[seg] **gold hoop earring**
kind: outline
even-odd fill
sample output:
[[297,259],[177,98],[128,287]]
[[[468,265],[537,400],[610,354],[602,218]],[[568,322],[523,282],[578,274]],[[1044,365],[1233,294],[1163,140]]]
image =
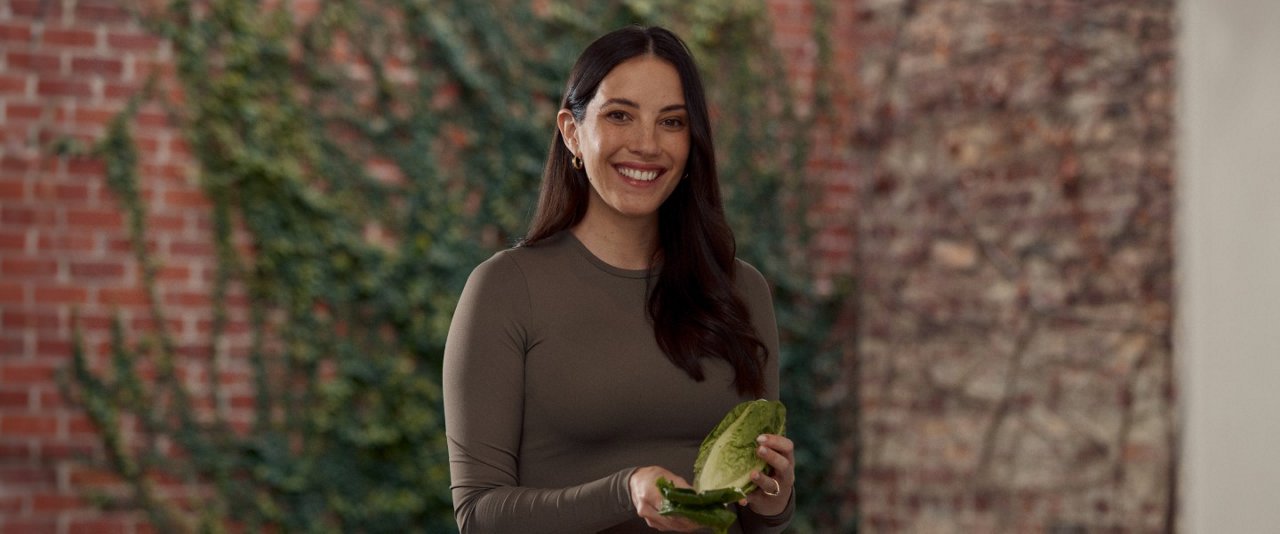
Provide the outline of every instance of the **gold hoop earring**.
[[583,167],[583,162],[581,158],[575,155],[570,160],[571,165],[574,169],[581,170]]

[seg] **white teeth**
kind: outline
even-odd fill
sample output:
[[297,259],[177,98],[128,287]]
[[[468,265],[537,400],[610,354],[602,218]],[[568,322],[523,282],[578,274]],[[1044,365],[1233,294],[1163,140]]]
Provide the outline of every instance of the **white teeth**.
[[618,171],[625,176],[632,179],[642,181],[652,181],[659,175],[658,171],[645,171],[624,167],[617,167]]

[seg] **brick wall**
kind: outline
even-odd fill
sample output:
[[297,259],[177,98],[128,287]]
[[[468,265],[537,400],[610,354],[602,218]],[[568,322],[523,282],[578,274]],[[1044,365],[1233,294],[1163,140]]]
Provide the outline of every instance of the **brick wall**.
[[[775,42],[786,61],[797,111],[812,117],[815,124],[808,140],[810,150],[809,161],[803,172],[805,182],[821,193],[814,196],[815,204],[808,221],[815,230],[814,254],[820,276],[819,284],[829,291],[831,278],[850,273],[855,242],[853,233],[856,204],[854,184],[855,157],[847,134],[853,125],[853,93],[856,71],[857,53],[854,35],[856,1],[830,2],[824,12],[809,0],[773,0],[767,3],[775,34]],[[826,59],[814,39],[815,22],[819,22],[829,41]],[[820,109],[818,89],[825,91],[827,103]]]
[[1176,419],[1171,349],[1171,219],[1173,147],[1173,4],[1166,0],[981,2],[930,0],[861,3],[855,37],[858,49],[855,145],[859,199],[856,271],[862,278],[857,298],[862,454],[857,496],[867,531],[941,532],[1164,532],[1173,527]]
[[[87,345],[97,361],[105,355],[111,317],[118,311],[128,331],[148,330],[152,322],[119,207],[105,185],[102,162],[89,157],[56,157],[54,144],[68,138],[85,147],[101,137],[108,122],[153,72],[168,80],[168,46],[139,27],[119,2],[105,0],[52,1],[6,0],[0,3],[0,178],[0,466],[0,532],[134,532],[147,530],[137,513],[97,510],[82,497],[82,489],[111,487],[112,477],[85,467],[81,459],[103,454],[89,420],[61,396],[56,377],[69,364],[75,312]],[[210,221],[183,142],[160,107],[144,107],[137,118],[135,132],[141,153],[142,193],[148,204],[148,244],[161,258],[159,298],[167,306],[169,327],[183,344],[184,374],[197,383],[212,317],[206,306],[213,273]]]
[[[807,0],[769,0],[768,5],[800,105],[819,117],[806,177],[822,193],[811,222],[820,230],[815,252],[826,274],[857,273],[861,282],[836,340],[846,346],[845,385],[823,396],[848,431],[830,478],[849,506],[840,513],[850,518],[856,502],[866,530],[969,531],[1084,529],[1160,530],[1169,512],[1174,430],[1169,340],[1172,8],[1169,1],[1089,2],[836,1],[824,13]],[[104,185],[102,164],[91,158],[49,156],[58,138],[92,142],[152,71],[168,80],[168,45],[149,36],[114,0],[6,0],[0,3],[0,363],[0,532],[135,532],[149,530],[136,513],[97,510],[80,496],[85,487],[110,487],[110,476],[81,467],[80,457],[102,454],[85,417],[62,400],[55,375],[68,364],[74,310],[93,354],[104,355],[110,318],[117,311],[134,330],[151,323],[119,209]],[[137,121],[150,245],[163,260],[161,295],[186,357],[185,376],[204,383],[202,358],[235,354],[235,347],[203,347],[211,319],[205,306],[213,272],[208,220],[184,145],[159,107],[144,107]],[[820,16],[832,32],[830,62],[823,64],[809,31]],[[829,82],[829,107],[813,110],[817,81]],[[244,381],[232,357],[224,381]]]
[[[119,2],[111,0],[7,0],[0,4],[0,189],[0,417],[0,532],[143,532],[151,529],[140,513],[99,510],[84,498],[85,490],[112,491],[118,487],[111,474],[86,468],[84,458],[102,459],[103,451],[87,418],[62,398],[57,377],[69,365],[73,328],[81,326],[92,360],[103,362],[107,358],[111,317],[118,313],[129,332],[149,332],[153,324],[120,207],[105,184],[102,162],[89,156],[57,157],[55,144],[71,139],[81,149],[101,138],[108,124],[155,72],[162,91],[174,91],[169,45],[148,34]],[[211,224],[186,147],[161,106],[143,105],[133,130],[141,152],[141,193],[147,204],[147,244],[161,261],[159,295],[166,308],[169,330],[178,334],[183,361],[179,370],[200,394],[208,381],[204,361],[211,353],[224,360],[222,382],[233,386],[229,409],[247,409],[246,369],[236,356],[248,341],[234,337],[216,352],[205,346],[212,320],[207,303],[215,266],[209,234]],[[832,120],[815,133],[815,156],[808,170],[815,184],[830,184],[839,194],[825,200],[814,221],[827,228],[820,254],[829,273],[847,269],[852,246],[847,221],[851,199],[848,152],[827,134],[838,121]],[[775,0],[768,3],[802,104],[812,98],[815,77],[824,75],[810,33],[815,7],[804,0]],[[244,332],[244,311],[233,309],[232,332]],[[852,12],[846,1],[835,7],[847,31]],[[297,0],[294,8],[313,13],[315,3]],[[850,62],[848,44],[836,52],[841,64]],[[171,485],[161,493],[180,494],[182,489]]]

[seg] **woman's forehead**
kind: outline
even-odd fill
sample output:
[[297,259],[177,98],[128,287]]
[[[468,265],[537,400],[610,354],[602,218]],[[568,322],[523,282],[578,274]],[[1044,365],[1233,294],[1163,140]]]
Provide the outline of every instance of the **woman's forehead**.
[[602,81],[593,100],[600,104],[622,101],[641,107],[651,107],[662,108],[674,105],[684,105],[684,95],[679,73],[671,63],[651,55],[643,55],[624,61],[613,68]]

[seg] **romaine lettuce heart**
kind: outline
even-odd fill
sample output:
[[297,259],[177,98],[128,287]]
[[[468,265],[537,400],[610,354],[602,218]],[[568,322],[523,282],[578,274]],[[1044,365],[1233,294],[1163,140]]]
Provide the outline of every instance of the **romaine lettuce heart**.
[[765,469],[766,463],[755,454],[758,436],[765,433],[783,435],[785,431],[785,408],[780,402],[761,399],[740,403],[728,413],[703,441],[694,468],[694,488],[676,488],[673,483],[663,478],[658,478],[657,485],[664,498],[659,510],[661,515],[677,515],[687,517],[702,525],[709,526],[718,534],[725,533],[736,519],[736,513],[728,505],[741,499],[756,488],[750,480],[751,471]]
[[755,452],[758,445],[755,438],[764,433],[782,435],[785,431],[785,408],[781,402],[760,399],[741,403],[733,408],[703,441],[694,468],[693,488],[699,492],[723,489],[734,489],[746,494],[756,488],[750,479],[751,472],[764,469],[767,465]]

